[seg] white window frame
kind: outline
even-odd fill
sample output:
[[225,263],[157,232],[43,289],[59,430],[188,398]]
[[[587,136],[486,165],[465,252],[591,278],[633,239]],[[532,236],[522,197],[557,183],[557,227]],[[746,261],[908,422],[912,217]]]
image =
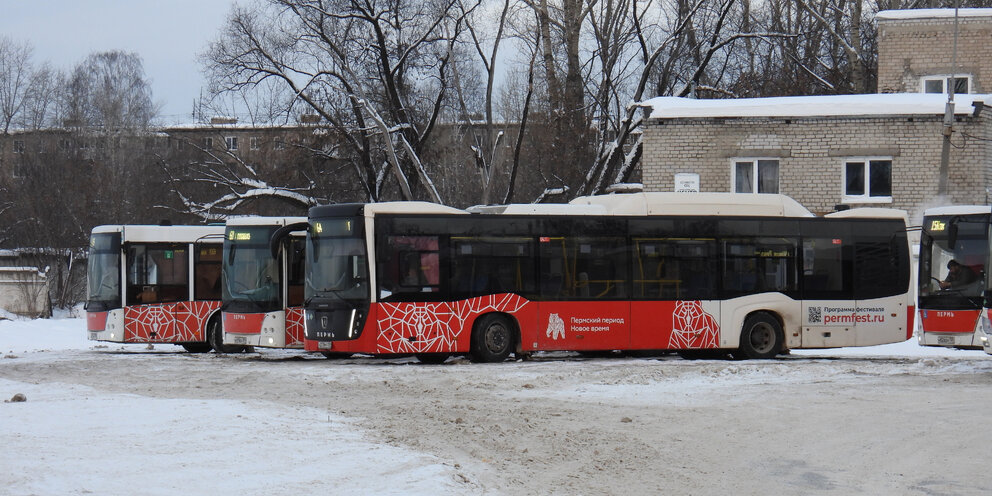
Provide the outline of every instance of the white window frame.
[[249,144],[250,144],[250,150],[256,151],[260,149],[260,141],[259,137],[255,136],[251,136]]
[[227,136],[225,139],[226,150],[231,151],[238,151],[238,137],[234,136]]
[[204,148],[207,149],[212,149],[213,147],[213,142],[212,137],[205,137],[204,140]]
[[738,193],[737,188],[737,164],[743,162],[750,162],[753,164],[751,182],[752,191],[739,194],[758,194],[758,165],[760,161],[772,161],[776,163],[778,171],[778,175],[776,183],[776,193],[781,193],[781,160],[776,157],[738,157],[731,159],[730,167],[731,171],[730,191],[734,193]]
[[[934,81],[941,81],[941,90],[940,94],[947,94],[947,86],[949,78],[962,79],[966,80],[966,91],[963,93],[954,93],[957,94],[970,94],[972,90],[972,76],[968,74],[958,74],[954,75],[946,74],[941,75],[934,75],[924,76],[920,78],[920,93],[927,93],[926,88],[927,82]],[[938,93],[929,93],[933,95]]]
[[25,142],[22,140],[14,140],[12,149],[14,154],[23,154],[25,151]]
[[[842,199],[841,203],[874,204],[888,204],[893,202],[893,197],[890,195],[894,185],[895,167],[895,162],[892,157],[882,156],[868,156],[864,157],[845,157],[841,163],[841,195]],[[889,183],[890,194],[887,196],[871,196],[870,185],[870,163],[873,161],[886,161],[890,163],[890,172]],[[860,195],[847,195],[847,165],[852,162],[864,162],[864,194]]]

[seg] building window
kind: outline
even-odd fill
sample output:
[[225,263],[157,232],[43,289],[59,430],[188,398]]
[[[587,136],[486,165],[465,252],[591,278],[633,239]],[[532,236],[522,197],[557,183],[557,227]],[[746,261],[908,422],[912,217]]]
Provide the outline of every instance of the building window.
[[970,93],[970,86],[971,77],[966,75],[955,76],[944,75],[928,76],[921,78],[922,93],[935,93],[939,94],[947,92],[947,85],[953,78],[954,84],[954,90],[955,94],[966,94]]
[[204,139],[204,148],[206,149],[210,149],[213,147],[212,138],[208,137]]
[[259,138],[257,137],[250,137],[250,149],[253,150],[259,150],[260,148]]
[[24,147],[25,149],[24,141],[19,140],[15,140],[14,142],[13,140],[13,153],[24,153]]
[[736,159],[733,164],[732,175],[733,193],[779,193],[779,162],[775,159]]
[[234,151],[238,150],[238,137],[225,137],[226,148],[230,151]]
[[843,203],[888,203],[892,201],[892,161],[888,158],[853,158],[845,160],[844,171],[844,188]]
[[281,140],[276,140],[274,148],[277,150],[284,150],[285,148],[285,142]]

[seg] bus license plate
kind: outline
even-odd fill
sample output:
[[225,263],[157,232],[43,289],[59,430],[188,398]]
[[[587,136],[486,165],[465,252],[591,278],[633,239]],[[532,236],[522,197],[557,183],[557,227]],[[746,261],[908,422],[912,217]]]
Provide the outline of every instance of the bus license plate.
[[318,343],[318,349],[332,349],[333,345],[333,342],[329,341],[321,341],[319,342]]
[[242,336],[237,336],[234,338],[235,344],[247,344],[247,338]]
[[937,339],[937,344],[940,345],[955,345],[955,337],[953,336],[938,336]]

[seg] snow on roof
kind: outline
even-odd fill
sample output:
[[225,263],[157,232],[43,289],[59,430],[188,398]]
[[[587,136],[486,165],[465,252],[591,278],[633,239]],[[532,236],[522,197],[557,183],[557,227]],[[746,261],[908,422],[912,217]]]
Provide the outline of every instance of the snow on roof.
[[198,241],[213,242],[222,242],[225,229],[223,224],[206,226],[180,225],[163,226],[159,225],[105,225],[93,227],[92,234],[122,232],[123,241],[142,242],[194,242]]
[[307,222],[307,217],[303,216],[239,216],[227,218],[225,224],[228,226],[283,226],[291,224]]
[[830,218],[881,218],[902,219],[908,222],[908,214],[905,210],[890,208],[868,207],[861,207],[829,213],[824,216]]
[[580,205],[556,203],[540,204],[527,204],[487,205],[472,206],[465,210],[471,213],[482,214],[527,215],[605,215],[607,212],[604,206],[598,205]]
[[[943,115],[947,97],[942,94],[910,93],[891,93],[887,94],[872,94],[726,99],[694,99],[678,97],[657,97],[641,102],[639,106],[651,108],[649,119],[737,117],[809,117],[919,115]],[[973,113],[973,102],[992,101],[992,95],[980,94],[955,94],[955,114],[959,115]]]
[[365,205],[364,211],[367,216],[384,213],[415,214],[468,214],[463,210],[448,206],[430,202],[418,201],[393,201],[391,202],[370,203]]
[[[913,9],[885,10],[879,11],[876,16],[876,20],[898,20],[913,19],[936,18],[953,18],[955,14],[955,9],[951,8],[944,8],[942,9]],[[992,17],[992,8],[960,8],[958,11],[958,17]]]
[[953,205],[951,206],[946,206],[934,207],[926,209],[923,216],[942,215],[958,215],[981,214],[990,214],[990,206],[986,205]]
[[611,215],[702,215],[808,217],[814,216],[807,209],[790,197],[778,194],[749,194],[708,192],[704,193],[642,192],[579,197],[572,200],[570,204],[589,205],[603,205]]

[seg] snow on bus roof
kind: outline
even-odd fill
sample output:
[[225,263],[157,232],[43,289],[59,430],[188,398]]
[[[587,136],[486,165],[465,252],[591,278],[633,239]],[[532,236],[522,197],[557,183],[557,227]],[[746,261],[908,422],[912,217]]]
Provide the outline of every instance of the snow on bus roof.
[[[729,99],[694,99],[679,97],[656,97],[637,104],[650,109],[649,119],[745,117],[812,117],[857,116],[928,115],[943,115],[946,103],[946,95],[919,93],[892,93],[884,94],[835,95]],[[992,95],[980,94],[955,94],[955,114],[968,114],[973,112],[973,102],[992,101]]]
[[216,236],[216,242],[222,242],[225,228],[223,224],[205,226],[177,225],[168,226],[154,225],[106,225],[93,227],[92,234],[122,232],[125,241],[168,242],[191,242],[200,240],[208,236]]
[[241,225],[248,226],[255,225],[268,226],[277,225],[282,226],[297,223],[303,223],[307,222],[308,218],[304,216],[240,216],[238,217],[230,217],[226,219],[226,225]]
[[861,207],[829,213],[823,216],[830,218],[885,218],[902,219],[908,222],[908,213],[904,210],[892,208],[868,207]]
[[[936,9],[911,9],[885,10],[879,11],[876,15],[876,20],[893,20],[914,19],[937,18],[953,18],[955,15],[955,9],[951,8],[938,8]],[[983,17],[992,16],[992,9],[988,8],[960,8],[958,11],[958,17]]]
[[601,205],[584,205],[557,203],[549,203],[547,204],[518,204],[496,205],[485,205],[473,206],[466,209],[469,213],[480,214],[523,215],[607,215],[606,208]]
[[609,215],[708,215],[753,216],[811,217],[812,213],[793,199],[787,196],[778,194],[700,193],[643,192],[639,193],[616,194],[580,197],[572,200],[571,204],[597,204],[605,207]]
[[465,214],[469,213],[463,210],[448,206],[430,202],[418,201],[394,201],[390,202],[369,203],[364,206],[364,211],[366,215],[386,213],[415,214],[435,214],[439,213],[456,214]]
[[941,215],[957,215],[980,214],[989,214],[992,209],[989,205],[953,205],[951,206],[944,206],[928,208],[924,212],[924,216]]

